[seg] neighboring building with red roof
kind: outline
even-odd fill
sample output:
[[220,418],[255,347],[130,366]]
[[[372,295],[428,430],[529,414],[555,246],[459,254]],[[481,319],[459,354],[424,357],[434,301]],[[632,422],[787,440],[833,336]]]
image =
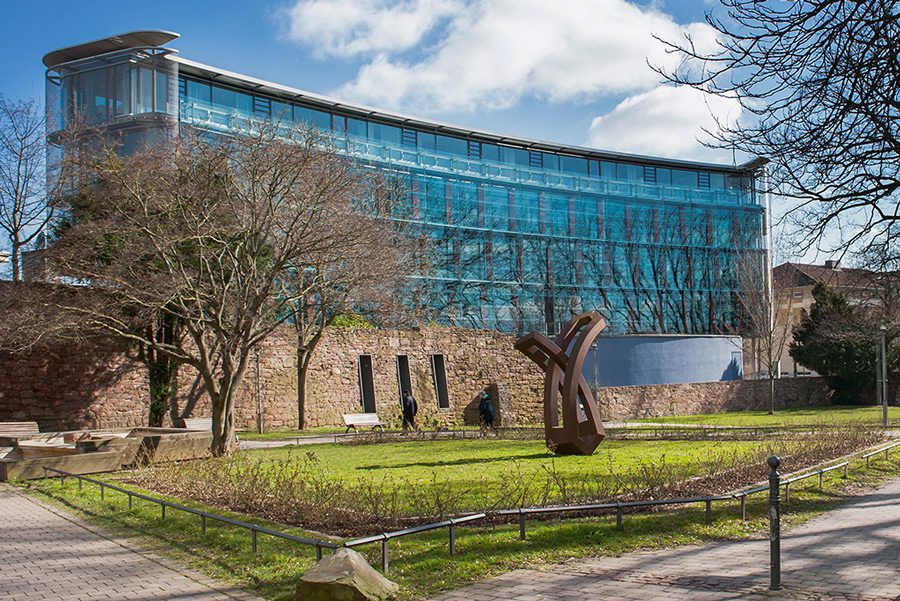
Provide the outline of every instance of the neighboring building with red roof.
[[[774,297],[776,303],[780,305],[779,311],[786,311],[790,313],[789,318],[782,321],[792,326],[799,324],[803,311],[808,311],[814,303],[812,291],[815,284],[821,282],[843,293],[853,305],[881,305],[882,274],[863,269],[842,267],[839,261],[828,260],[821,265],[788,262],[777,266],[773,270],[773,282],[776,291]],[[792,337],[789,333],[781,359],[781,375],[803,375],[812,374],[811,370],[796,363],[788,353]]]

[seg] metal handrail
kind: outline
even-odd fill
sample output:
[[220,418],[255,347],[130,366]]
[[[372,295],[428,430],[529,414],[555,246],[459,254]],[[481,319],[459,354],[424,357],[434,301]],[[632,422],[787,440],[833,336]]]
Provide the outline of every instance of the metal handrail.
[[[590,504],[519,508],[468,514],[441,521],[346,541],[341,545],[320,540],[298,537],[245,522],[209,513],[132,491],[98,480],[44,466],[43,470],[60,474],[62,478],[71,477],[79,479],[79,489],[83,480],[101,486],[101,500],[106,487],[129,495],[129,510],[134,497],[160,504],[164,520],[166,506],[201,516],[201,523],[204,533],[206,517],[251,530],[254,554],[256,550],[257,532],[316,547],[317,562],[322,556],[322,548],[336,549],[341,546],[349,548],[380,542],[382,570],[385,575],[389,570],[389,540],[445,527],[449,529],[450,555],[456,555],[456,527],[491,517],[517,516],[521,541],[526,539],[526,515],[616,510],[616,529],[623,529],[623,509],[699,503],[705,503],[705,523],[712,523],[712,502],[740,499],[742,519],[746,520],[746,496],[770,490],[767,484],[726,494],[642,501],[624,501]],[[847,478],[850,460],[796,475],[780,480],[785,487],[785,503],[789,502],[790,484],[818,475],[820,488],[823,486],[823,474],[842,468]],[[887,458],[888,451],[900,445],[899,441],[860,456],[868,462],[870,457],[883,452]]]
[[456,533],[455,529],[457,525],[473,522],[488,517],[487,513],[477,513],[453,518],[439,522],[431,523],[390,532],[386,532],[345,542],[343,546],[349,548],[377,542],[381,542],[382,560],[382,572],[387,575],[389,571],[389,541],[392,539],[432,530],[448,527],[449,533],[450,556],[456,555]]
[[889,451],[894,448],[900,446],[900,441],[898,441],[879,449],[870,452],[863,455],[862,454],[862,458],[865,458],[867,467],[869,466],[870,460],[871,457],[880,453],[885,452],[885,458],[887,461],[888,457]]
[[131,509],[135,498],[158,504],[161,509],[161,518],[165,519],[167,507],[173,509],[199,516],[201,520],[201,531],[205,533],[207,519],[250,530],[253,554],[257,553],[257,537],[259,533],[278,538],[315,547],[317,561],[321,560],[323,548],[338,549],[340,545],[326,541],[302,537],[282,532],[247,522],[215,514],[134,491],[103,481],[51,467],[43,466],[45,473],[52,472],[59,475],[63,484],[66,478],[74,478],[78,480],[81,491],[83,481],[100,486],[101,500],[105,498],[105,490],[109,489],[127,495],[129,510]]

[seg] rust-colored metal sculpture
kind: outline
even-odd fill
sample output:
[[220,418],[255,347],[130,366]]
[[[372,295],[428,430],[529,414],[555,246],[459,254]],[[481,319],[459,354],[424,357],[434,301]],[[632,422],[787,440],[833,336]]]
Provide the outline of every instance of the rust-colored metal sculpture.
[[[604,319],[594,310],[577,316],[570,322],[554,341],[542,334],[534,332],[519,339],[515,344],[515,348],[527,356],[545,371],[544,398],[544,420],[547,445],[560,454],[572,454],[591,455],[605,436],[598,405],[582,373],[582,366],[593,341],[606,326]],[[562,409],[562,423],[559,414],[560,405]]]

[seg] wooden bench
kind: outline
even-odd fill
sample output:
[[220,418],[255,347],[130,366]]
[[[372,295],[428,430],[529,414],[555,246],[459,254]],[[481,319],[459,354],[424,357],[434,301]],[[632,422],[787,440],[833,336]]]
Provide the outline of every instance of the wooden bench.
[[40,434],[39,428],[37,422],[32,421],[30,422],[0,422],[0,437],[9,438],[27,437]]
[[343,417],[345,424],[347,427],[345,433],[348,433],[352,429],[356,430],[359,427],[372,427],[374,430],[380,428],[383,433],[385,424],[380,419],[376,413],[364,413],[362,414],[344,414]]
[[199,431],[212,432],[212,417],[192,417],[190,418],[183,418],[184,426],[185,429],[195,431]]

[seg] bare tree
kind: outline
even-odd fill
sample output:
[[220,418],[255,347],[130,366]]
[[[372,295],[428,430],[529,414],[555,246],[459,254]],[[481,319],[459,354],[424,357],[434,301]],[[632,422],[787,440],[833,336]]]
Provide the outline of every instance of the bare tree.
[[[52,271],[88,285],[96,299],[89,305],[54,301],[58,310],[76,313],[93,327],[197,369],[212,406],[213,454],[230,453],[234,439],[234,411],[239,389],[255,349],[305,303],[314,302],[311,290],[328,290],[329,281],[339,288],[366,271],[362,261],[373,256],[361,244],[379,244],[386,248],[379,258],[392,262],[396,237],[390,220],[392,197],[380,193],[377,181],[327,146],[327,141],[310,130],[288,133],[270,124],[254,126],[246,135],[216,139],[190,134],[124,157],[109,148],[83,166],[95,183],[70,200],[72,219],[48,251]],[[162,316],[177,321],[184,336],[156,336],[158,328],[146,327]]]
[[[391,216],[386,212],[400,204],[407,194],[405,188],[396,181],[373,180],[365,189],[369,197],[367,218],[348,219],[334,232],[336,245],[324,252],[308,254],[305,261],[291,265],[285,284],[294,301],[290,305],[291,323],[296,339],[298,429],[306,427],[307,375],[314,353],[326,330],[340,314],[357,313],[381,323],[403,320],[414,308],[402,294],[415,252],[413,240],[401,235],[403,227],[395,221],[390,228],[380,221]],[[353,190],[359,183],[348,179],[346,193],[359,193]]]
[[43,110],[34,100],[20,101],[10,101],[0,96],[0,227],[9,244],[13,281],[21,281],[21,251],[38,236],[53,217],[54,211],[47,185],[45,141],[45,120]]
[[771,188],[795,203],[787,218],[800,236],[801,251],[822,244],[837,252],[860,246],[881,246],[888,257],[898,257],[898,221],[900,217],[900,133],[897,126],[900,115],[900,71],[897,67],[897,48],[900,43],[900,12],[893,0],[801,0],[790,2],[767,0],[720,0],[725,10],[721,18],[708,13],[707,22],[715,30],[718,46],[710,53],[691,38],[666,43],[685,59],[676,73],[662,73],[675,83],[689,85],[713,95],[738,100],[748,116],[734,126],[720,122],[715,145],[770,159]]
[[772,275],[768,270],[763,251],[741,251],[734,269],[737,291],[736,298],[740,305],[738,331],[742,336],[750,338],[754,364],[768,379],[769,414],[775,414],[775,381],[780,375],[780,361],[796,324],[791,309],[791,288],[771,281]]

